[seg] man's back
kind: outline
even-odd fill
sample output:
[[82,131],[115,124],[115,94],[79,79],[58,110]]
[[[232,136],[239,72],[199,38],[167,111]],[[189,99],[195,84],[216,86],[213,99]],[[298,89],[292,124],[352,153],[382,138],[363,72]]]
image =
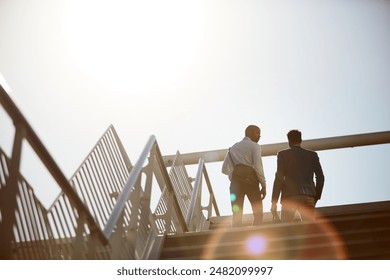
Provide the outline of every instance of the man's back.
[[[307,195],[315,197],[320,196],[322,191],[324,181],[324,177],[317,153],[313,151],[307,150],[299,146],[292,146],[294,147],[279,152],[278,157],[277,184],[281,184],[280,188],[283,189],[282,198],[297,195]],[[313,176],[314,174],[316,177],[316,184],[314,183]]]
[[250,138],[246,137],[242,141],[235,143],[229,150],[229,157],[224,160],[222,171],[225,175],[230,175],[235,165],[240,164],[248,165],[253,167],[262,186],[265,187],[266,183],[263,168],[261,153],[261,147],[255,142],[253,142]]
[[[300,214],[302,220],[311,220],[315,219],[314,211],[316,203],[321,197],[324,184],[324,177],[321,165],[317,153],[313,151],[307,150],[301,147],[302,137],[300,130],[293,129],[287,133],[290,148],[279,152],[277,156],[277,169],[272,194],[272,201],[271,212],[276,213],[277,209],[277,203],[281,193],[281,202],[282,206],[281,217],[282,222],[291,222],[297,210]],[[314,174],[316,178],[314,183]]]
[[[230,180],[230,197],[233,215],[232,222],[233,226],[242,226],[242,217],[245,197],[247,197],[252,206],[253,214],[253,224],[258,225],[262,223],[263,219],[263,208],[262,201],[266,194],[266,183],[263,168],[261,154],[261,147],[257,144],[260,138],[261,134],[260,128],[254,125],[249,125],[245,130],[245,136],[243,140],[234,144],[229,150],[225,156],[222,167],[222,173],[228,175]],[[260,191],[259,185],[259,181],[262,187]]]

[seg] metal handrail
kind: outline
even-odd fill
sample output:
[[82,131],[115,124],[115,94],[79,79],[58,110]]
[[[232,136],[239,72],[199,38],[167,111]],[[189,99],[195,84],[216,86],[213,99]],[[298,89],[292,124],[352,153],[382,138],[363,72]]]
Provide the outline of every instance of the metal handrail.
[[133,187],[138,179],[140,174],[141,174],[142,168],[152,147],[154,143],[155,139],[154,137],[150,137],[139,159],[132,169],[130,173],[129,178],[124,188],[118,198],[115,206],[111,214],[103,231],[106,238],[108,240],[114,229],[125,206],[125,204],[128,199]]
[[[109,243],[118,245],[118,241],[110,241],[111,237],[118,232],[130,231],[134,223],[127,218],[125,228],[121,224],[124,220],[124,209],[135,186],[139,189],[134,192],[140,195],[131,199],[139,200],[151,194],[147,192],[140,191],[139,181],[142,173],[148,167],[143,167],[149,155],[149,166],[154,161],[159,172],[157,176],[163,183],[162,189],[166,189],[170,194],[171,202],[169,208],[173,208],[174,214],[176,218],[174,227],[179,227],[181,232],[189,231],[187,226],[165,166],[155,137],[151,136],[141,156],[133,168],[130,162],[112,126],[107,131],[113,134],[121,159],[131,171],[125,185],[118,198],[103,229],[99,227],[98,222],[102,223],[106,220],[101,215],[101,211],[96,212],[94,217],[77,191],[78,185],[72,186],[72,181],[67,180],[34,131],[26,120],[2,85],[0,85],[0,101],[6,112],[11,118],[15,125],[15,140],[12,160],[4,159],[10,163],[2,168],[10,169],[10,176],[14,180],[7,179],[6,185],[0,188],[0,193],[2,197],[1,209],[3,217],[1,223],[2,229],[6,228],[11,230],[15,220],[11,212],[16,210],[17,182],[23,180],[19,174],[19,163],[21,156],[22,139],[26,139],[45,166],[63,191],[48,210],[42,209],[44,227],[50,234],[49,240],[43,240],[44,247],[58,238],[62,239],[60,242],[62,246],[53,246],[54,250],[65,250],[69,253],[73,250],[69,245],[74,242],[74,248],[80,247],[70,255],[77,258],[82,258],[85,252],[79,251],[83,246],[80,242],[89,240],[82,237],[88,234],[97,237],[103,246]],[[79,176],[83,182],[97,180],[90,175],[91,169],[87,169],[91,164],[89,158],[99,146],[107,140],[104,135],[90,154],[82,163],[79,169],[73,177]],[[2,258],[10,258],[12,254],[10,245],[13,239],[11,231],[6,239],[2,237],[1,242],[8,246],[2,253]],[[9,208],[3,200],[7,196],[14,197],[15,203]],[[90,240],[90,251],[103,250],[94,247],[96,243]],[[153,230],[156,227],[150,219],[145,225]],[[32,207],[41,203],[35,198],[29,202]],[[25,182],[26,191],[34,195],[30,186]],[[22,242],[34,242],[34,238],[23,238]],[[133,208],[131,216],[136,217],[139,210]],[[26,220],[19,226],[21,230],[30,222]],[[134,252],[138,257],[146,254]],[[154,230],[153,236],[158,235],[158,231]],[[56,258],[64,253],[55,253]],[[88,229],[84,228],[84,223],[88,223]],[[99,197],[92,203],[99,203]],[[14,190],[11,195],[9,189]],[[22,246],[35,246],[26,244]],[[154,168],[148,168],[153,172]],[[76,229],[72,223],[76,223]],[[11,187],[10,181],[14,182]],[[147,209],[146,214],[151,212]],[[137,226],[138,217],[135,222]],[[171,219],[170,216],[164,219]],[[92,199],[92,194],[88,199]]]
[[[220,216],[219,210],[214,195],[208,175],[206,167],[203,159],[199,159],[198,167],[196,177],[194,182],[194,186],[188,211],[186,217],[186,222],[191,232],[192,230],[198,231],[206,229],[204,223],[209,220],[212,214],[213,208],[216,216]],[[205,181],[208,188],[209,194],[209,198],[208,205],[202,207],[202,201],[203,177]],[[207,210],[207,217],[204,217],[203,210]]]
[[166,186],[169,192],[173,194],[173,201],[174,205],[173,206],[176,213],[178,213],[179,224],[181,228],[184,232],[187,232],[188,230],[183,214],[180,210],[180,207],[177,198],[174,194],[174,189],[171,180],[169,179],[169,175],[166,169],[166,165],[164,163],[162,155],[158,145],[156,141],[155,143],[156,155],[157,162],[162,173],[165,183],[166,181]]
[[[11,117],[16,129],[15,133],[14,148],[21,145],[23,138],[27,141],[54,179],[61,187],[79,213],[79,217],[84,217],[92,234],[96,235],[103,244],[107,244],[107,240],[102,232],[96,224],[93,217],[82,201],[72,187],[67,179],[46,148],[23,115],[15,104],[5,88],[0,83],[0,102],[9,116]],[[17,180],[9,180],[13,184],[8,183],[5,190],[15,190],[17,186]],[[9,227],[12,228],[12,224],[14,223],[14,218],[8,216],[3,218],[2,224],[10,223]],[[21,152],[16,152],[17,158],[13,158],[16,162],[20,161]],[[19,164],[17,164],[12,172],[20,172],[17,170]],[[11,254],[7,252],[3,254]]]
[[[301,145],[306,148],[318,151],[344,148],[348,148],[371,145],[386,144],[390,143],[390,131],[378,132],[341,136],[304,140]],[[204,159],[205,163],[214,162],[219,162],[223,161],[228,149],[220,149],[218,150],[214,150],[190,153],[181,154],[183,161],[185,165],[191,165],[196,164],[200,158]],[[288,148],[288,142],[280,142],[282,143],[266,144],[261,145],[262,153],[262,157],[271,156],[275,156],[280,150]],[[170,166],[175,155],[167,155],[163,157],[166,165]]]
[[[130,173],[129,178],[117,200],[117,202],[110,216],[104,229],[104,236],[109,239],[116,226],[127,201],[143,169],[143,167],[149,156],[153,148],[156,148],[158,152],[156,157],[159,164],[163,164],[162,162],[161,155],[158,148],[156,138],[153,134],[149,139],[146,145],[137,162],[132,169]],[[173,199],[174,207],[178,215],[180,226],[184,231],[188,231],[188,229],[181,211],[176,197],[174,195]],[[163,176],[165,178],[165,182],[169,192],[170,191],[173,192],[173,188],[171,184],[169,179],[168,174],[164,174],[166,171],[165,166],[159,170],[164,171]]]
[[203,163],[204,168],[203,169],[203,175],[205,179],[208,190],[210,195],[209,200],[209,204],[206,208],[206,209],[208,212],[208,214],[207,219],[209,220],[212,214],[212,209],[214,209],[215,213],[216,216],[220,216],[219,208],[218,207],[215,197],[214,192],[212,188],[211,182],[209,178],[207,170],[205,166],[205,163]]
[[[73,175],[69,180],[72,186],[83,201],[86,206],[94,216],[96,222],[102,230],[106,224],[107,219],[113,208],[117,194],[120,193],[129,176],[132,166],[130,161],[119,138],[113,125],[110,126],[101,137]],[[58,202],[55,199],[53,206]],[[59,197],[63,194],[60,192]]]
[[195,180],[194,185],[193,191],[191,197],[192,198],[190,204],[188,212],[186,218],[186,223],[190,228],[191,222],[193,219],[195,210],[199,203],[200,206],[200,202],[202,187],[202,177],[204,161],[205,160],[201,159],[199,161],[197,173]]

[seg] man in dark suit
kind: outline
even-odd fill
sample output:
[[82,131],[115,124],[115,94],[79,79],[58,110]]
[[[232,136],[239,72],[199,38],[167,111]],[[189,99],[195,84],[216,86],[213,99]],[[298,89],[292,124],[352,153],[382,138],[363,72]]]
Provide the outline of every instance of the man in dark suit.
[[308,220],[314,220],[314,214],[316,202],[321,198],[324,182],[324,176],[318,156],[316,152],[305,149],[301,147],[302,138],[300,130],[290,130],[287,135],[290,148],[279,152],[277,156],[277,169],[273,187],[271,212],[275,213],[277,210],[277,203],[281,193],[281,203],[282,207],[281,214],[281,218],[282,222],[291,222],[294,218],[295,212],[298,211],[303,221]]

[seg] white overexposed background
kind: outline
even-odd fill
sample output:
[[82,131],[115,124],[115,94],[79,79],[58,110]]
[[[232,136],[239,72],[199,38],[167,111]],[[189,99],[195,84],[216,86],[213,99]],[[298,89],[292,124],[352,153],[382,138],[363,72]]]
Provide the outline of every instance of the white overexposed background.
[[[245,126],[255,124],[262,128],[261,144],[285,142],[288,130],[297,128],[303,132],[303,140],[390,130],[390,1],[380,0],[321,0],[265,0],[177,1],[73,0],[0,0],[0,72],[12,92],[13,98],[69,179],[110,124],[114,125],[134,165],[150,135],[155,135],[163,155],[221,149],[225,149],[243,138]],[[323,196],[317,206],[324,206],[386,200],[390,200],[390,188],[388,179],[390,144],[318,152],[326,178]],[[51,204],[59,190],[46,183],[40,164],[26,148],[21,168],[46,206]],[[220,172],[222,162],[207,165],[221,214],[231,214],[227,178]],[[12,123],[0,106],[0,145],[10,154],[13,132]],[[266,157],[263,162],[269,191],[264,203],[265,212],[270,209],[270,198],[276,165],[276,157]],[[246,205],[245,212],[252,210]]]

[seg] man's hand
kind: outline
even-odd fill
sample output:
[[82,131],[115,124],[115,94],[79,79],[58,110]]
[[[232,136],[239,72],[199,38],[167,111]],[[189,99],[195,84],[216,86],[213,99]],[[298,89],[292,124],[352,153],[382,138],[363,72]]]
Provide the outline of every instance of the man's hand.
[[276,203],[272,203],[271,207],[271,211],[272,213],[276,213],[277,211],[277,204]]
[[261,194],[261,199],[263,200],[266,196],[266,189],[267,188],[263,187],[260,192]]
[[271,208],[271,212],[273,216],[273,219],[274,223],[280,223],[281,221],[277,212],[277,205],[276,203],[272,203]]

